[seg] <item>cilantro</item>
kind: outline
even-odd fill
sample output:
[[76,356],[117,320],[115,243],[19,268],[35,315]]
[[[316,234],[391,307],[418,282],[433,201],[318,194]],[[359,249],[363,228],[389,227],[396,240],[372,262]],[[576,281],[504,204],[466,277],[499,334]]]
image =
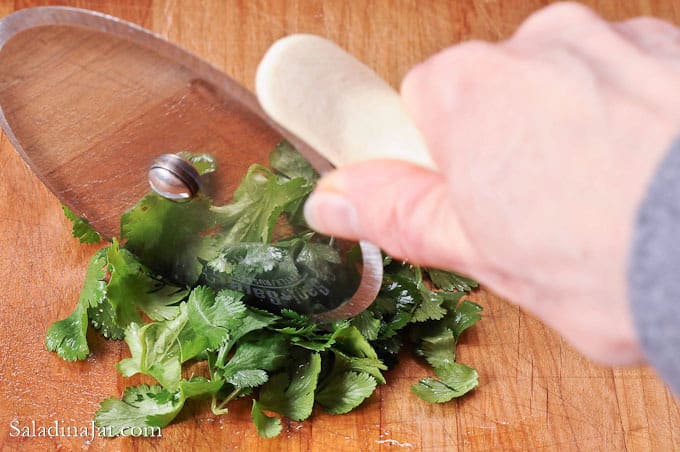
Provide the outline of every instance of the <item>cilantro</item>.
[[[281,434],[283,421],[266,410],[297,421],[309,418],[316,403],[329,413],[344,414],[361,405],[386,379],[383,373],[395,363],[405,340],[413,341],[415,353],[432,367],[436,377],[421,378],[411,389],[418,397],[437,404],[465,394],[477,386],[477,372],[456,361],[456,347],[464,331],[480,320],[481,306],[462,298],[478,283],[454,273],[416,267],[383,256],[384,278],[378,297],[368,309],[351,319],[329,323],[317,323],[307,315],[333,307],[353,294],[358,275],[346,264],[361,262],[358,246],[345,251],[332,239],[313,233],[304,222],[302,207],[319,176],[291,145],[282,141],[270,155],[271,169],[255,164],[246,172],[230,204],[216,206],[204,195],[180,204],[149,193],[121,218],[121,243],[115,238],[91,258],[77,307],[68,318],[55,322],[47,331],[46,347],[66,360],[85,359],[89,353],[86,337],[88,321],[108,339],[125,339],[131,356],[120,361],[117,368],[126,378],[139,373],[154,378],[159,384],[127,387],[121,399],[104,399],[94,421],[113,436],[131,434],[130,427],[138,427],[150,435],[174,420],[189,398],[210,398],[214,415],[225,414],[231,401],[258,393],[250,414],[260,436],[268,438]],[[216,163],[210,155],[182,153],[205,178],[216,170]],[[207,361],[206,376],[182,379],[185,362]],[[90,241],[87,224],[65,209],[65,213],[74,221],[74,235]]]
[[193,165],[201,176],[207,175],[213,173],[217,170],[217,163],[213,157],[209,154],[205,153],[199,154],[194,154],[186,151],[184,152],[180,152],[179,155],[181,157],[193,164]]
[[453,272],[449,272],[433,269],[427,269],[427,272],[433,284],[438,288],[447,291],[469,291],[478,287],[478,283],[476,281]]
[[311,353],[308,359],[304,359],[297,364],[291,372],[276,374],[261,388],[259,402],[264,409],[276,412],[293,420],[300,421],[305,419],[311,415],[314,401],[314,393],[321,368],[321,359],[319,353]]
[[186,203],[178,203],[163,198],[153,193],[146,196],[121,218],[121,230],[122,238],[127,240],[125,247],[133,253],[156,273],[180,284],[194,285],[202,269],[200,259],[210,259],[209,237],[200,235],[215,225],[210,209],[211,204],[210,200],[201,196]]
[[89,244],[98,243],[103,239],[100,234],[94,231],[87,220],[78,216],[70,209],[66,206],[62,204],[62,208],[66,217],[72,222],[72,236],[78,238],[81,243]]
[[452,363],[435,369],[436,374],[440,380],[429,377],[421,379],[418,383],[412,386],[411,391],[422,399],[432,403],[442,403],[463,395],[475,388],[478,384],[478,374],[474,369],[459,363]]
[[218,237],[219,246],[245,242],[253,242],[270,243],[276,221],[283,212],[293,204],[308,195],[311,191],[311,187],[301,177],[289,180],[278,177],[263,165],[253,165],[248,171],[233,196],[233,202],[224,206],[213,207],[212,211],[216,214],[220,223],[228,231]]
[[175,391],[169,391],[158,385],[149,386],[144,384],[126,388],[121,400],[110,398],[103,401],[95,416],[95,424],[111,436],[125,436],[142,432],[143,436],[159,436],[160,428],[165,427],[174,419],[183,407],[185,402],[189,398],[199,398],[216,392],[223,384],[219,381],[211,381],[201,377],[195,377],[190,380],[182,380],[179,388]]
[[251,416],[260,436],[264,438],[272,438],[278,436],[282,430],[281,420],[277,417],[268,417],[262,410],[261,404],[258,403],[257,400],[253,400],[253,403],[251,412]]
[[362,335],[369,341],[376,340],[379,336],[379,332],[381,324],[380,320],[374,316],[370,310],[366,310],[356,316],[351,320],[351,324],[359,330]]
[[68,361],[83,360],[89,355],[89,348],[86,339],[86,334],[88,318],[86,308],[79,304],[75,310],[70,316],[51,325],[47,332],[46,341],[45,341],[47,350],[57,352],[58,356]]
[[174,319],[149,323],[143,326],[133,322],[125,332],[125,339],[130,349],[132,357],[124,359],[117,366],[122,375],[131,376],[137,373],[142,373],[153,377],[166,388],[176,389],[180,382],[182,363],[199,355],[203,350],[217,348],[229,335],[229,331],[238,327],[241,323],[239,317],[245,313],[245,308],[233,293],[223,291],[216,295],[212,289],[199,286],[192,291],[188,302],[179,304],[179,314]]
[[348,412],[360,405],[364,400],[372,394],[375,389],[377,384],[375,378],[368,374],[361,372],[350,372],[337,373],[327,380],[321,389],[316,393],[316,399],[323,408],[328,412],[334,414],[343,414]]
[[46,337],[46,350],[57,352],[58,356],[68,361],[81,360],[85,359],[89,353],[89,349],[86,338],[86,334],[88,322],[88,310],[93,308],[97,309],[103,302],[105,295],[105,286],[106,267],[105,248],[96,253],[90,260],[77,307],[71,315],[65,319],[55,322],[49,327]]
[[236,387],[258,387],[265,383],[268,379],[267,371],[273,371],[282,367],[286,361],[288,350],[288,341],[283,335],[270,333],[265,333],[249,338],[244,338],[236,349],[233,356],[219,372],[227,382]]

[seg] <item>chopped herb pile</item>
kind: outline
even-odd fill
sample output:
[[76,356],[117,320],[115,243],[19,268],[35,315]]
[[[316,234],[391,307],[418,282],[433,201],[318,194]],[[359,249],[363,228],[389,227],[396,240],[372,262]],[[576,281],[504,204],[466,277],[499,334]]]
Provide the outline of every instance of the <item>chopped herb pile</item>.
[[[350,413],[386,381],[384,371],[397,363],[397,356],[405,342],[412,342],[416,354],[433,366],[435,377],[425,377],[411,387],[414,394],[428,402],[443,403],[468,392],[478,385],[477,371],[456,361],[456,346],[463,332],[480,320],[481,306],[461,298],[478,283],[454,273],[416,267],[384,257],[384,280],[376,301],[366,310],[352,319],[330,323],[315,323],[308,315],[328,308],[352,294],[359,280],[346,262],[356,262],[357,249],[344,250],[332,239],[317,235],[305,225],[301,208],[319,176],[289,144],[281,142],[270,156],[271,169],[254,164],[245,175],[230,204],[217,207],[204,195],[185,203],[175,203],[150,193],[121,217],[121,240],[114,239],[91,258],[77,307],[70,316],[51,325],[47,332],[46,347],[68,361],[85,359],[89,353],[86,333],[89,323],[106,338],[126,341],[131,355],[116,366],[123,376],[146,374],[158,383],[128,387],[122,397],[105,399],[95,417],[96,424],[116,436],[133,427],[163,427],[172,422],[188,398],[211,398],[213,414],[225,414],[230,401],[243,397],[252,397],[252,419],[261,437],[275,437],[283,431],[280,416],[299,421],[309,418],[315,404],[332,414]],[[100,242],[100,236],[67,208],[63,210],[73,222],[73,234],[85,243]],[[204,176],[215,171],[215,162],[208,154],[186,154]],[[204,361],[206,374],[185,379],[181,373],[186,363]],[[275,237],[280,226],[288,232],[284,238]]]

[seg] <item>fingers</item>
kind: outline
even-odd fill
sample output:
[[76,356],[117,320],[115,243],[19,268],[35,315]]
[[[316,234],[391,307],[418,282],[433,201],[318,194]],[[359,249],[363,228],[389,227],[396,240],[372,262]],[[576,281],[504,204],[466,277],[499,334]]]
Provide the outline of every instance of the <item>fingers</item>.
[[473,261],[473,254],[466,236],[451,205],[446,182],[439,174],[410,164],[392,160],[377,160],[349,165],[323,177],[305,207],[305,216],[311,227],[325,234],[355,240],[362,239],[367,240],[379,246],[392,256],[417,264],[465,271]]
[[641,49],[651,54],[665,59],[680,70],[680,29],[668,22],[659,19],[648,17],[640,17],[613,24],[613,27],[621,34],[634,43]]

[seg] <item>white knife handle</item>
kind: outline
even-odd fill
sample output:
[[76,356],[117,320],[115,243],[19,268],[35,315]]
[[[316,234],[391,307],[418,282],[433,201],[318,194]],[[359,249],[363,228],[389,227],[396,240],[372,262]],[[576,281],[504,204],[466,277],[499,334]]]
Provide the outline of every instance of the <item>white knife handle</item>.
[[280,39],[271,46],[258,67],[256,79],[256,93],[264,111],[279,124],[305,141],[337,167],[353,162],[381,158],[399,159],[433,169],[435,165],[428,152],[422,136],[409,116],[398,93],[372,70],[332,42],[315,35],[297,34]]

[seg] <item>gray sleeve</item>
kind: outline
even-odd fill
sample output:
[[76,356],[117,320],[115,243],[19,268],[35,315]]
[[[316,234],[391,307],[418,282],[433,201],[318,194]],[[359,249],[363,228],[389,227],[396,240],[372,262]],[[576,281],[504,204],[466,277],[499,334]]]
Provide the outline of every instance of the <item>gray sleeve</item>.
[[680,395],[680,138],[674,144],[658,168],[639,209],[636,221],[628,271],[629,299],[637,332],[647,359],[670,386],[676,395]]

